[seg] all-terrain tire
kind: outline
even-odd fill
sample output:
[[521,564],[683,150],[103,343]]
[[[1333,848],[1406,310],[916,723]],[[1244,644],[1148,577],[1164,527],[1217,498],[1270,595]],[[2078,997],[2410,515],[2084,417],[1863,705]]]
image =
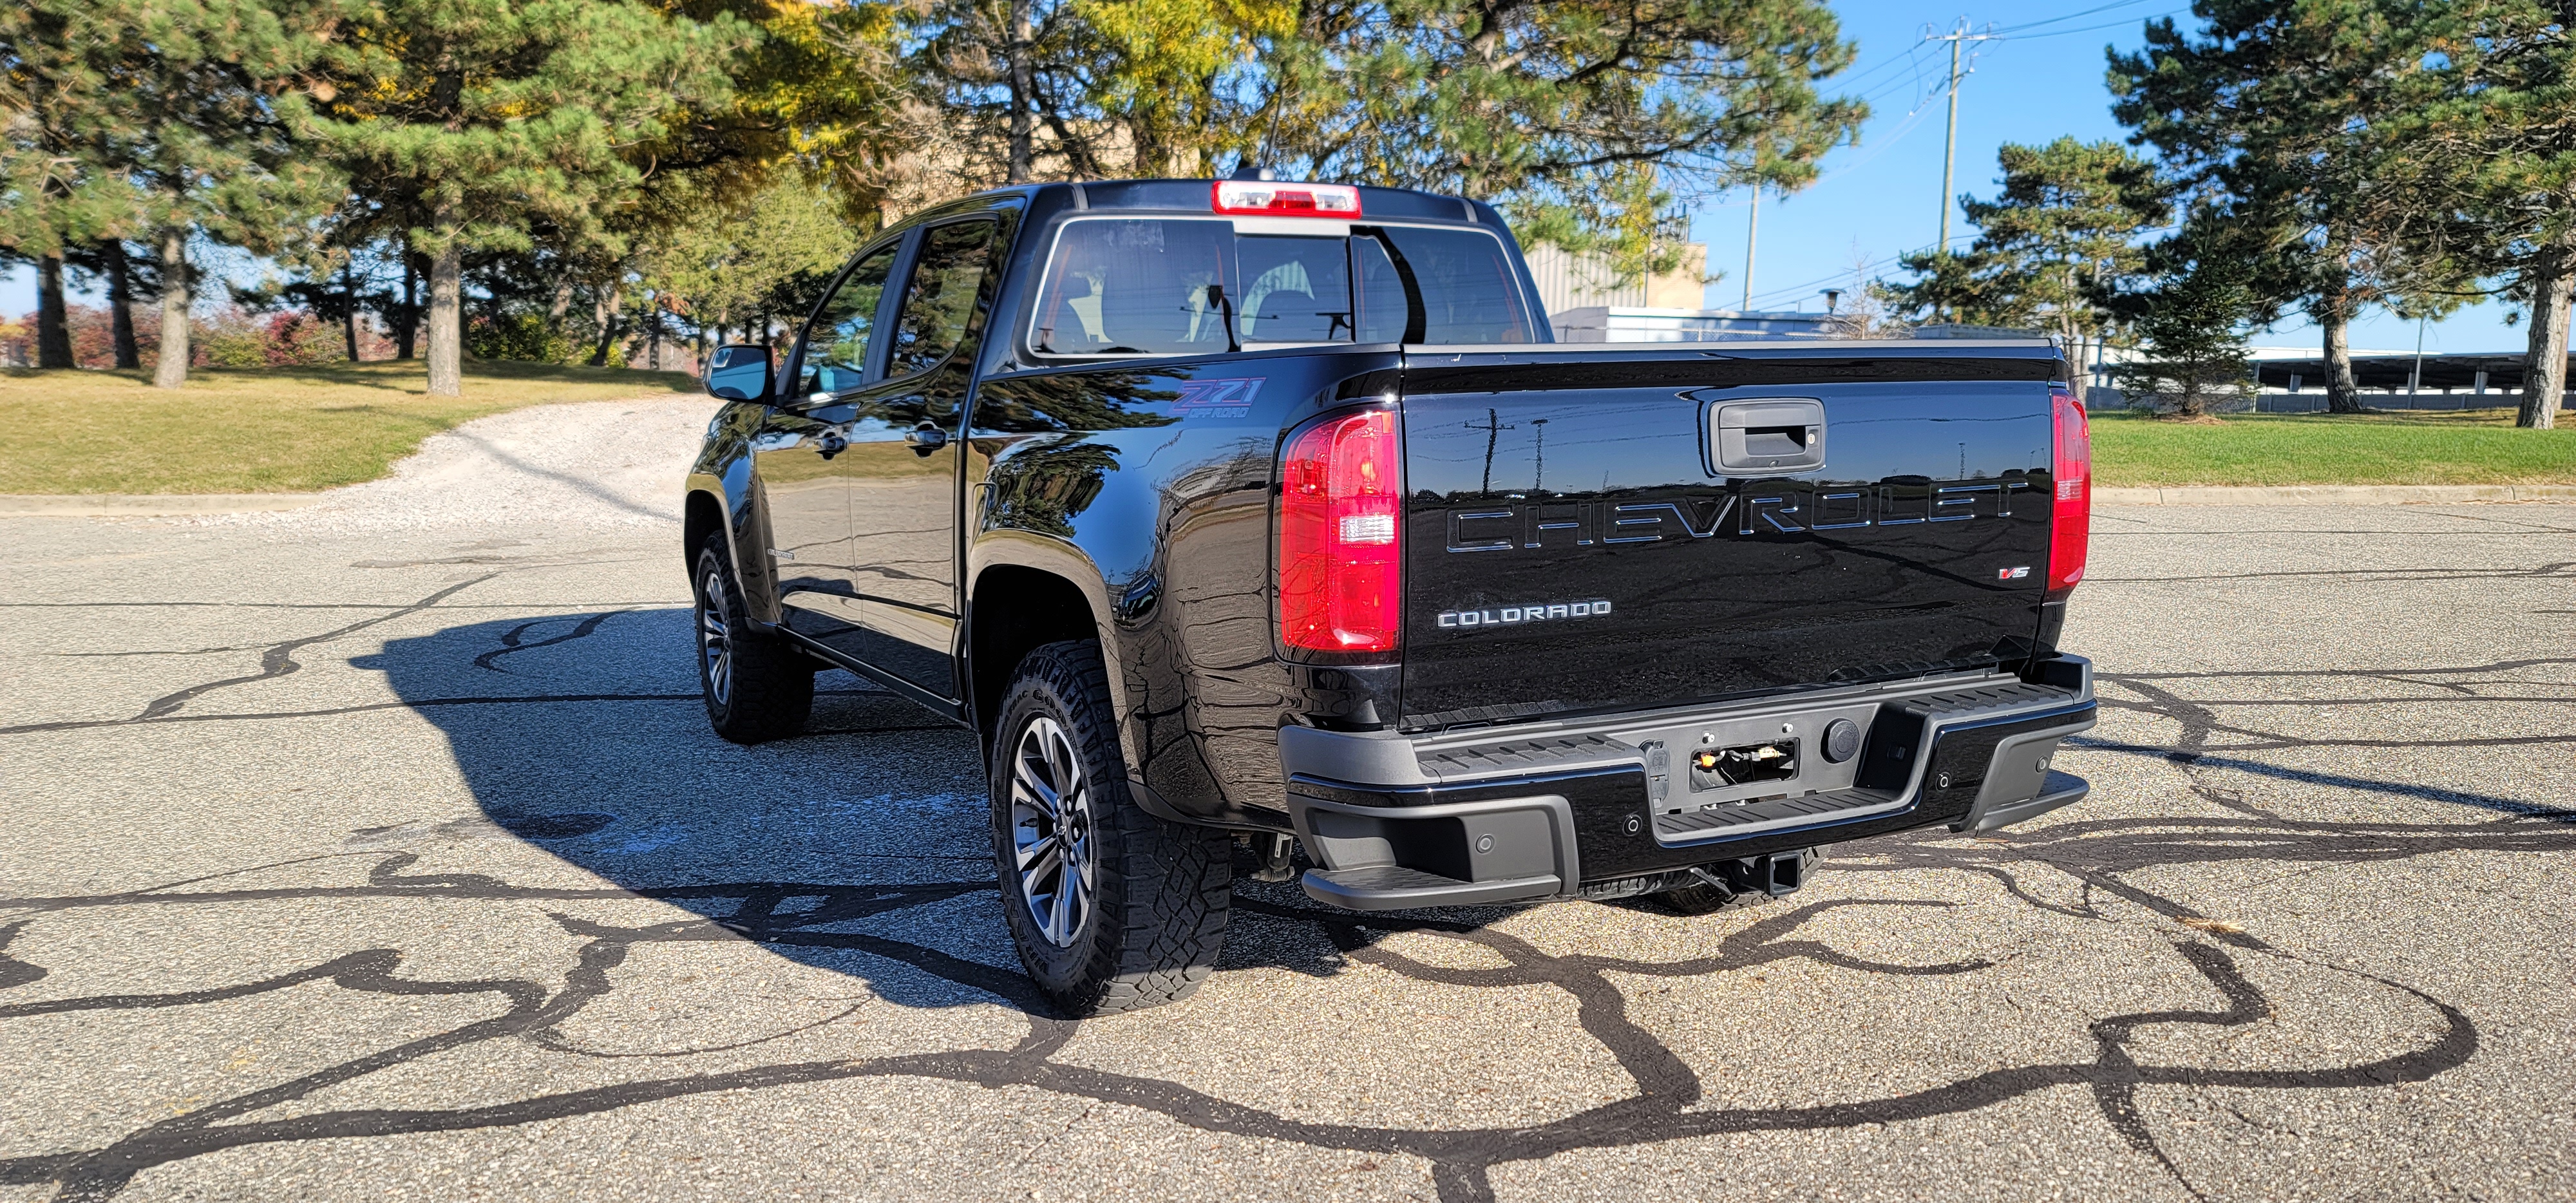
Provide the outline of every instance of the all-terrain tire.
[[778,636],[752,628],[742,592],[722,531],[711,533],[700,545],[693,568],[693,631],[705,705],[713,729],[722,739],[741,744],[755,744],[797,734],[811,713],[817,664]]
[[[1660,892],[1654,896],[1659,903],[1683,915],[1702,915],[1754,906],[1771,900],[1771,896],[1763,891],[1738,892],[1704,882],[1695,881],[1690,885]],[[1807,881],[1821,859],[1821,849],[1811,848],[1801,852],[1800,881]]]
[[1024,965],[1039,988],[1066,1013],[1081,1016],[1140,1010],[1189,997],[1212,974],[1222,946],[1230,907],[1233,840],[1224,832],[1169,823],[1141,809],[1129,794],[1098,644],[1084,640],[1041,645],[1021,661],[1001,703],[990,763],[991,825],[1005,918]]

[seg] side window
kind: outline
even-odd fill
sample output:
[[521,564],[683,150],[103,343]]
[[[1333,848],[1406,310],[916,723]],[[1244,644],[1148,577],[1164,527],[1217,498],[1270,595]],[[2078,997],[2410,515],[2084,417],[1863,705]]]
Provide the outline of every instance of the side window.
[[889,379],[926,370],[946,359],[962,342],[975,309],[995,226],[986,220],[935,227],[925,233],[892,333],[887,372]]
[[866,256],[846,278],[815,319],[806,343],[798,394],[851,391],[865,383],[865,370],[879,306],[900,244],[896,243]]

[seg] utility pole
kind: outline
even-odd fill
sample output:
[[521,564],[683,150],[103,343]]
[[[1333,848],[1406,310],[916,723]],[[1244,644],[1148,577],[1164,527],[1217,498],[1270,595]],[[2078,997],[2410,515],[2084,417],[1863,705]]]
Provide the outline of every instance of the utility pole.
[[1950,66],[1947,81],[1947,129],[1941,194],[1940,239],[1935,248],[1936,253],[1946,255],[1948,251],[1950,213],[1952,206],[1959,90],[1962,77],[1962,43],[1991,40],[1998,36],[1992,33],[1970,33],[1963,17],[1957,27],[1948,34],[1925,33],[1925,41],[1947,41],[1950,45]]
[[1940,194],[1939,234],[1936,244],[1936,254],[1946,256],[1952,203],[1952,193],[1955,163],[1955,149],[1962,38],[1954,34],[1950,38],[1950,67],[1948,77],[1944,169]]
[[1751,189],[1750,214],[1748,224],[1748,240],[1741,311],[1751,311],[1754,283],[1755,250],[1758,234],[1759,196],[1759,184]]
[[1500,430],[1516,429],[1516,424],[1499,424],[1497,410],[1489,408],[1487,422],[1483,424],[1468,422],[1462,424],[1469,429],[1485,429],[1488,434],[1488,447],[1485,455],[1483,475],[1480,486],[1480,492],[1485,495],[1491,495],[1490,475]]

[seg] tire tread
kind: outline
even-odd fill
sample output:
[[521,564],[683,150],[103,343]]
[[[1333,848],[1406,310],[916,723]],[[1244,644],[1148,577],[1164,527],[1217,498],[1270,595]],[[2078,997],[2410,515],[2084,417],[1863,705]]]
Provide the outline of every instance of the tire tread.
[[712,728],[723,739],[747,746],[792,736],[800,732],[811,716],[817,665],[784,640],[750,630],[746,617],[748,612],[738,577],[728,555],[722,531],[712,532],[701,545],[693,573],[693,588],[704,586],[711,560],[726,594],[726,610],[732,618],[733,693],[730,703],[719,708],[705,679],[701,654],[702,691]]
[[[1066,988],[1047,991],[1059,1005],[1075,1015],[1101,1015],[1145,1009],[1188,998],[1212,975],[1230,918],[1233,840],[1222,832],[1171,824],[1145,811],[1129,797],[1099,645],[1088,641],[1065,641],[1039,646],[1023,659],[1005,696],[994,755],[996,773],[1007,772],[1021,695],[1039,682],[1079,712],[1066,724],[1092,777],[1093,822],[1115,829],[1115,851],[1099,862],[1100,888],[1094,903],[1095,924],[1116,920],[1115,932],[1102,927],[1089,942],[1085,963]],[[1025,944],[1018,885],[1007,871],[1000,878],[1004,905],[1012,911],[1014,940]],[[995,799],[997,858],[1007,843],[1007,797],[997,787]]]

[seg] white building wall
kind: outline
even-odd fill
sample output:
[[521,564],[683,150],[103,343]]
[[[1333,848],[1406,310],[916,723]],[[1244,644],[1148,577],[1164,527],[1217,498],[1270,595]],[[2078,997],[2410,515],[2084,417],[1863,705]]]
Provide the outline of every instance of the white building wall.
[[1551,313],[1550,318],[1559,343],[1630,343],[1693,342],[1757,339],[1798,339],[1828,337],[1825,314],[1794,312],[1759,312],[1619,306],[1584,306]]
[[1641,306],[1646,303],[1647,289],[1644,279],[1621,280],[1600,257],[1574,254],[1552,245],[1543,243],[1524,248],[1524,255],[1540,293],[1544,307],[1549,313],[1590,306]]

